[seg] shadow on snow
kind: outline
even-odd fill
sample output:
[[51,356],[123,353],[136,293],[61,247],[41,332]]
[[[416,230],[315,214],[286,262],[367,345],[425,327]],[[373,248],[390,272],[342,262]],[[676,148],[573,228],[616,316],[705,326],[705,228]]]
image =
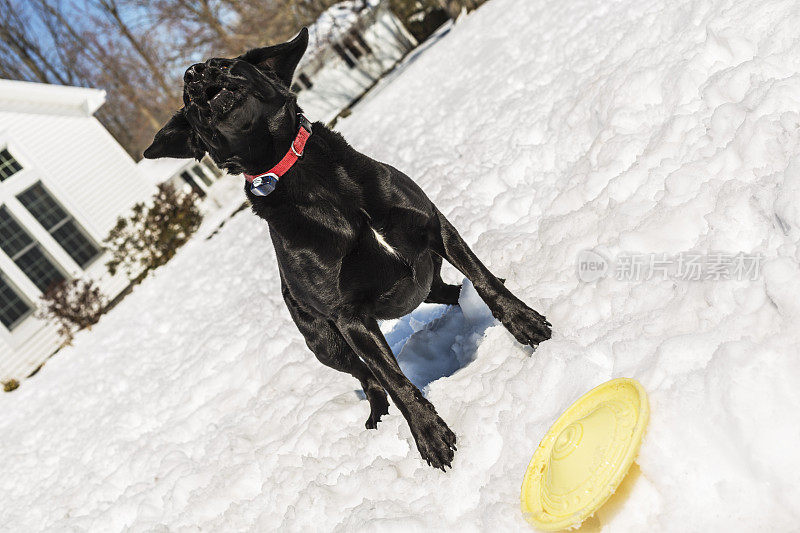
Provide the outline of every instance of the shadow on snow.
[[[453,374],[473,361],[478,347],[487,328],[495,323],[489,310],[477,294],[469,281],[465,279],[458,307],[423,303],[411,313],[398,319],[383,321],[381,328],[404,373],[412,383],[422,390],[433,381]],[[359,397],[364,397],[363,392],[358,391]]]

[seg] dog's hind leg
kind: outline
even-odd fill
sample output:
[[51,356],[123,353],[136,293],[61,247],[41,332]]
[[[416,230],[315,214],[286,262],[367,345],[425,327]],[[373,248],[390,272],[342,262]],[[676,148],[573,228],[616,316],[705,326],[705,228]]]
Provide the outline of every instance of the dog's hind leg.
[[383,388],[368,368],[355,354],[334,324],[323,317],[316,316],[300,307],[285,287],[281,290],[286,304],[294,321],[305,340],[307,345],[321,363],[336,370],[349,374],[358,379],[370,405],[370,415],[365,424],[367,429],[375,429],[382,416],[388,413],[388,405],[387,395]]
[[442,264],[442,258],[436,254],[431,254],[434,262],[434,272],[433,279],[429,293],[424,302],[431,303],[453,305],[457,305],[462,286],[447,284],[442,280],[440,271]]
[[431,246],[433,250],[462,272],[473,284],[478,293],[490,309],[492,313],[521,344],[534,346],[551,337],[551,326],[545,317],[529,307],[506,288],[502,280],[493,275],[463,240],[454,227],[439,211],[435,215],[438,219],[438,231],[432,235]]

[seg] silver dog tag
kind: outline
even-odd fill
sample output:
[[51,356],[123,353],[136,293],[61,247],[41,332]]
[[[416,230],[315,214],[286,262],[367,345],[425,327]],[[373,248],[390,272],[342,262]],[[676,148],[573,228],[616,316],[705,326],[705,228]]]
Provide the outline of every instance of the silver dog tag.
[[255,196],[266,196],[273,192],[278,182],[277,176],[273,174],[268,174],[264,176],[258,176],[253,179],[250,190]]

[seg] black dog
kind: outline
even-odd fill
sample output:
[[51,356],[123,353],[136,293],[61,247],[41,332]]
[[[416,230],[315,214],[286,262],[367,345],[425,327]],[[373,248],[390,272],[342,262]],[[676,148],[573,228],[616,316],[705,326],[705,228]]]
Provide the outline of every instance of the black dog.
[[215,58],[188,68],[184,78],[184,107],[158,132],[152,145],[144,152],[145,157],[201,158],[207,151],[216,163],[230,172],[254,175],[271,168],[292,150],[303,155],[277,182],[273,191],[253,187],[263,180],[258,177],[244,188],[255,213],[267,221],[277,257],[283,296],[294,322],[321,363],[358,378],[372,408],[365,427],[374,428],[388,409],[387,392],[407,420],[421,456],[436,469],[451,465],[457,437],[437,414],[435,408],[403,374],[378,326],[377,319],[397,318],[414,310],[422,301],[457,305],[460,287],[443,283],[439,273],[443,258],[460,270],[473,284],[494,315],[520,343],[534,346],[550,337],[550,325],[545,318],[518,299],[480,261],[422,190],[402,172],[353,150],[340,135],[316,122],[305,146],[296,145],[296,136],[312,126],[304,121],[290,88],[295,67],[308,46],[308,32],[304,29],[293,41],[251,51],[235,59]]

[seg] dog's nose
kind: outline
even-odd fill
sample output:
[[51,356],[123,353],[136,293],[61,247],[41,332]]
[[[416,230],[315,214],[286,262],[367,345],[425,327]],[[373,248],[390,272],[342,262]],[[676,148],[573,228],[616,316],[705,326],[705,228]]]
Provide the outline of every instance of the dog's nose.
[[184,76],[185,83],[191,83],[199,80],[203,72],[206,68],[206,65],[199,63],[188,68]]

